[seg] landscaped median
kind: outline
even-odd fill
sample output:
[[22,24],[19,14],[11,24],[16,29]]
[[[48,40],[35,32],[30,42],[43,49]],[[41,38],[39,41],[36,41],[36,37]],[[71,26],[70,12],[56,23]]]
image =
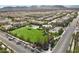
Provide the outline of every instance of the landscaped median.
[[13,50],[8,47],[3,43],[0,41],[0,53],[13,53]]

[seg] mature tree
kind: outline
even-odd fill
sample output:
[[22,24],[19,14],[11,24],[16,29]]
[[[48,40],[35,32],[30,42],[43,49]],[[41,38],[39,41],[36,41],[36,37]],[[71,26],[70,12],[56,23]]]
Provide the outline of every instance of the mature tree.
[[63,32],[63,29],[62,28],[58,31],[58,32],[60,36]]

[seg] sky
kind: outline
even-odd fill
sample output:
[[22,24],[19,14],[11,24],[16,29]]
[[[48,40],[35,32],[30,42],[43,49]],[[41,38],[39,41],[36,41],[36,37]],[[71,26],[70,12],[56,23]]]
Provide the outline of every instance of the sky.
[[79,4],[79,0],[0,0],[0,5],[4,5],[4,6],[8,5],[12,6],[10,5],[17,5],[21,6],[24,5],[22,6],[27,5],[78,5]]

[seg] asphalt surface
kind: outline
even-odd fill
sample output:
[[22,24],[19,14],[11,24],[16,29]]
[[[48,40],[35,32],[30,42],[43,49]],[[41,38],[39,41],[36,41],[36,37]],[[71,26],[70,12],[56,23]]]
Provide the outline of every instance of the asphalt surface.
[[74,31],[76,27],[76,24],[79,18],[79,16],[76,17],[78,18],[75,18],[72,22],[67,28],[59,40],[56,45],[52,50],[53,53],[65,53],[67,50],[70,44],[71,38]]

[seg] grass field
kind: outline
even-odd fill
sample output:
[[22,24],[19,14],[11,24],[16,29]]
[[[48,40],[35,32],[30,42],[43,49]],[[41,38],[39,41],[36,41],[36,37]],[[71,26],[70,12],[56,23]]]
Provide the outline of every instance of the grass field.
[[45,43],[48,42],[47,35],[44,35],[44,31],[42,30],[34,29],[30,27],[21,27],[23,28],[16,29],[12,31],[10,31],[10,33],[17,37],[18,37],[25,41],[29,41],[33,43],[37,42],[41,43]]

